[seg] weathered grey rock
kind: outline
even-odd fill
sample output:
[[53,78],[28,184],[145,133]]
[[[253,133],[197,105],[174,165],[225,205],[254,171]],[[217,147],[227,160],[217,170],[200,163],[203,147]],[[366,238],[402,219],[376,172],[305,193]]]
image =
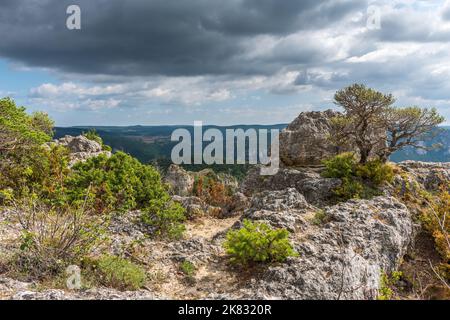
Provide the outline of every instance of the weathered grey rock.
[[252,207],[244,212],[243,218],[266,223],[275,228],[284,228],[291,232],[295,232],[302,229],[306,224],[305,220],[303,217],[308,210],[313,210],[313,207],[307,203],[303,195],[301,195],[294,187],[279,191],[265,191],[252,197]]
[[193,190],[194,182],[194,177],[188,172],[179,166],[172,164],[168,168],[163,180],[171,187],[171,191],[174,195],[185,196],[191,195]]
[[252,199],[252,209],[257,210],[280,211],[292,209],[305,209],[309,206],[304,196],[298,192],[295,188],[288,188],[284,190],[274,191],[265,191],[259,194],[255,195]]
[[293,122],[289,124],[287,128],[280,133],[280,158],[283,163],[289,166],[320,165],[324,159],[343,151],[338,148],[330,142],[328,138],[330,133],[330,119],[340,114],[340,113],[332,110],[328,110],[323,112],[314,111],[310,112],[302,112]]
[[0,276],[0,300],[9,297],[17,292],[22,291],[26,291],[31,285],[31,283],[25,282],[20,281],[2,276]]
[[117,290],[104,288],[96,288],[94,289],[75,291],[66,291],[58,289],[51,289],[38,292],[36,291],[21,291],[9,298],[12,300],[152,300],[160,298],[148,291],[143,290],[135,291],[126,291],[122,292]]
[[48,145],[54,144],[67,147],[70,152],[70,159],[69,166],[73,166],[76,162],[84,161],[90,158],[104,154],[110,157],[111,152],[102,150],[102,146],[97,142],[89,139],[82,135],[76,136],[71,136],[67,135],[64,137],[53,141]]
[[138,210],[130,211],[125,214],[118,214],[113,216],[107,226],[108,234],[107,248],[101,247],[96,250],[100,250],[99,254],[104,254],[105,250],[112,254],[119,256],[123,255],[132,243],[143,240],[154,234],[155,230],[155,227],[144,223],[141,218],[142,212]]
[[124,292],[109,288],[94,288],[86,290],[72,290],[50,289],[36,291],[34,283],[20,281],[3,276],[0,275],[0,300],[10,299],[11,300],[133,300],[156,299],[165,299],[162,296],[155,293],[144,290],[132,291],[124,291]]
[[410,213],[405,206],[394,198],[388,197],[378,197],[371,200],[351,201],[331,207],[325,210],[328,222],[320,229],[309,232],[300,240],[296,237],[291,240],[301,256],[289,259],[286,263],[270,267],[239,292],[233,293],[234,298],[265,299],[373,299],[377,297],[380,284],[380,276],[382,272],[392,272],[397,268],[413,237],[413,225]]
[[222,248],[204,238],[196,237],[188,240],[184,240],[171,243],[168,246],[168,252],[171,259],[181,262],[187,260],[194,263],[204,263],[209,261],[215,258],[215,256],[221,252]]
[[231,202],[228,206],[225,211],[227,217],[233,216],[243,212],[244,211],[250,207],[250,202],[249,198],[244,195],[244,194],[240,192],[237,192],[233,194],[231,198]]
[[280,190],[284,190],[290,188],[294,188],[304,195],[304,196],[309,203],[316,205],[320,205],[325,203],[333,197],[333,190],[341,184],[340,179],[326,178],[321,177],[320,173],[309,170],[301,170],[286,168],[280,168],[277,174],[270,176],[261,176],[259,173],[259,168],[253,168],[241,184],[241,191],[248,196],[267,190],[273,191]]
[[442,186],[447,185],[450,191],[450,162],[443,163],[441,162],[431,163],[433,162],[407,161],[398,163],[398,166],[407,172],[424,188],[429,191],[437,191]]

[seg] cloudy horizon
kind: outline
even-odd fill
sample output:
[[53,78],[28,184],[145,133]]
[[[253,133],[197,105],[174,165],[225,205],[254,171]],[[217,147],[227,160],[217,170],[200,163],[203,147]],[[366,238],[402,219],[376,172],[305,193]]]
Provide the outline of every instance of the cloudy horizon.
[[[436,107],[450,125],[450,1],[362,0],[232,0],[228,1],[206,0],[165,1],[161,0],[96,0],[67,1],[63,0],[3,0],[0,6],[0,96],[12,96],[20,105],[49,113],[58,126],[89,125],[155,125],[192,124],[196,120],[218,125],[243,124],[270,124],[290,122],[302,111],[336,108],[332,102],[335,91],[353,83],[362,83],[396,97],[398,106]],[[81,30],[69,30],[66,26],[66,9],[71,3],[81,7]],[[367,27],[374,10],[380,13],[380,27]]]

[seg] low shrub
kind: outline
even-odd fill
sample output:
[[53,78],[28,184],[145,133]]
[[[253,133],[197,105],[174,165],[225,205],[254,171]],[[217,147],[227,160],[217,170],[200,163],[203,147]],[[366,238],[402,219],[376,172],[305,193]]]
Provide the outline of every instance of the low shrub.
[[180,271],[185,275],[188,277],[193,277],[195,274],[197,270],[197,269],[193,263],[187,260],[184,260],[180,265]]
[[367,199],[382,193],[377,189],[387,182],[392,182],[394,175],[394,171],[391,166],[377,159],[371,160],[364,164],[359,164],[356,160],[354,153],[344,153],[324,161],[325,169],[322,174],[324,177],[341,179],[341,185],[334,190],[335,195],[342,200],[347,200],[357,198]]
[[365,165],[358,165],[356,168],[356,175],[362,178],[371,182],[375,186],[380,186],[387,182],[392,182],[394,177],[394,171],[393,167],[377,159],[368,161]]
[[327,178],[338,178],[340,179],[345,178],[349,178],[355,175],[355,170],[357,163],[354,153],[343,153],[324,161],[325,169],[322,175]]
[[436,248],[442,258],[442,262],[439,268],[443,277],[444,277],[447,282],[450,282],[450,262],[450,239],[449,235],[450,231],[450,221],[449,217],[450,209],[450,194],[448,190],[448,186],[443,185],[439,193],[434,196],[429,195],[429,200],[425,200],[427,206],[421,213],[421,221],[425,228],[432,236],[434,240]]
[[207,203],[213,206],[224,207],[228,206],[231,202],[233,191],[230,187],[226,186],[225,182],[223,181],[226,177],[217,174],[212,171],[205,173],[196,174],[194,182],[193,190],[193,194],[203,200]]
[[95,209],[99,213],[107,212],[112,210],[122,212],[146,207],[151,200],[156,199],[161,199],[167,194],[162,184],[159,173],[151,166],[142,164],[136,159],[122,152],[118,152],[109,157],[102,155],[75,164],[69,177],[66,184],[69,195],[72,201],[80,199],[90,186]]
[[9,98],[0,99],[0,190],[12,189],[15,196],[19,196],[24,189],[31,189],[38,182],[40,177],[36,176],[42,157],[42,144],[51,140],[53,123],[46,114],[39,112],[29,115],[26,111],[24,107],[17,106],[13,100]]
[[172,200],[162,182],[158,171],[151,166],[142,164],[136,159],[122,152],[118,152],[109,157],[102,155],[89,159],[85,162],[76,164],[68,178],[66,184],[70,201],[78,201],[87,188],[91,189],[90,202],[96,213],[107,213],[112,211],[122,213],[131,210],[142,210],[142,222],[154,227],[154,236],[175,239],[180,238],[185,230],[184,223],[186,219],[185,210],[181,205]]
[[19,270],[34,278],[43,278],[56,275],[69,265],[79,263],[101,240],[103,233],[103,223],[82,206],[77,207],[69,206],[51,206],[32,198],[15,205],[12,211],[16,216],[22,228],[20,249],[14,262]]
[[341,185],[334,190],[334,194],[340,199],[345,200],[362,198],[361,196],[364,192],[365,187],[362,182],[355,180],[352,178],[342,178],[342,182]]
[[323,210],[319,210],[317,211],[316,211],[312,219],[311,218],[311,223],[313,223],[315,225],[320,225],[324,223],[327,219],[327,215],[325,211]]
[[180,239],[182,236],[185,229],[184,223],[186,219],[185,210],[180,204],[171,200],[169,196],[166,194],[161,196],[161,198],[151,200],[143,211],[141,218],[144,223],[154,227],[156,236],[171,239]]
[[137,290],[141,288],[145,285],[146,277],[146,273],[144,269],[138,265],[121,257],[110,255],[105,255],[94,261],[94,272],[98,281],[104,285],[122,290]]
[[297,255],[288,239],[289,233],[286,229],[273,229],[268,225],[264,223],[254,223],[248,220],[244,220],[242,229],[236,230],[232,230],[227,233],[226,240],[224,244],[227,254],[229,254],[232,262],[246,265],[250,263],[267,262],[283,262],[289,257]]
[[384,272],[381,274],[380,279],[380,283],[379,294],[377,299],[380,300],[390,300],[393,298],[394,294],[392,287],[394,287],[396,283],[400,280],[402,276],[402,272],[396,271],[394,271],[390,276]]

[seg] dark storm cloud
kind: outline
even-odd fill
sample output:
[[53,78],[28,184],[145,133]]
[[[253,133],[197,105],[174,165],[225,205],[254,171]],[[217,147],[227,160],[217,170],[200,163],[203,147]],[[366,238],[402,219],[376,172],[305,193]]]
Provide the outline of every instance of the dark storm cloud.
[[446,19],[450,20],[450,9],[446,9],[441,14],[437,9],[434,15],[427,15],[422,12],[407,10],[402,7],[396,7],[396,9],[391,12],[381,12],[381,28],[379,29],[368,30],[363,36],[367,39],[373,39],[378,41],[399,42],[416,42],[420,43],[433,42],[450,42],[450,33],[446,30],[436,29],[436,24],[432,23],[436,20],[439,21],[441,15],[444,20]]
[[[0,7],[0,56],[32,66],[46,67],[65,72],[118,75],[153,75],[158,74],[170,76],[216,74],[269,74],[275,72],[286,63],[308,63],[316,56],[321,58],[320,49],[316,44],[304,43],[304,50],[307,54],[300,54],[293,60],[288,53],[278,52],[276,57],[247,59],[248,41],[260,35],[269,35],[281,37],[303,30],[312,30],[328,27],[365,5],[366,1],[354,0],[227,0],[192,0],[188,1],[146,0],[86,0],[76,1],[54,0],[2,0]],[[82,11],[82,30],[72,31],[65,28],[66,9],[69,4],[78,4]]]

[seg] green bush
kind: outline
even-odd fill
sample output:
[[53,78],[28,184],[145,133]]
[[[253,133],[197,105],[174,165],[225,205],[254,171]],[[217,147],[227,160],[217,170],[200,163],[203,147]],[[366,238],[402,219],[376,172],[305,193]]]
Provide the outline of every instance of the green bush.
[[359,164],[356,159],[353,153],[343,153],[328,160],[324,161],[325,169],[322,174],[326,178],[337,178],[341,179],[341,185],[334,190],[335,195],[342,200],[347,200],[357,198],[367,199],[381,194],[377,188],[381,186],[385,183],[393,181],[394,173],[393,168],[389,165],[377,159],[368,161],[366,164]]
[[95,272],[98,279],[103,285],[108,286],[122,290],[138,290],[144,286],[146,279],[146,274],[144,269],[130,261],[127,260],[120,257],[110,255],[106,255],[101,257],[96,261],[94,263]]
[[45,113],[38,112],[31,115],[27,114],[25,108],[17,106],[11,98],[0,99],[0,155],[4,155],[6,153],[17,153],[21,151],[28,150],[50,140],[52,135],[53,122],[48,117]]
[[171,239],[176,239],[181,237],[185,229],[183,223],[186,219],[185,210],[182,206],[171,199],[162,183],[158,171],[151,166],[142,164],[136,159],[122,152],[118,152],[109,157],[102,155],[77,164],[72,168],[72,172],[67,180],[66,187],[71,201],[78,201],[89,187],[92,195],[90,201],[98,214],[112,211],[119,212],[125,212],[131,210],[142,210],[142,221],[155,228],[154,235]]
[[185,210],[180,204],[171,200],[169,195],[165,194],[161,198],[150,200],[148,206],[143,210],[142,219],[143,222],[155,228],[155,235],[171,239],[177,239],[181,238],[185,229],[184,223],[186,219]]
[[0,99],[0,192],[4,192],[11,188],[15,197],[27,191],[33,189],[40,190],[42,179],[48,174],[43,172],[41,166],[45,159],[45,152],[42,144],[51,140],[53,123],[46,114],[42,113],[27,114],[25,108],[16,106],[13,100],[8,98]]
[[71,200],[77,200],[84,195],[86,190],[90,187],[93,195],[94,206],[97,212],[106,212],[111,210],[124,212],[128,210],[146,208],[153,199],[167,199],[167,194],[162,184],[159,173],[151,166],[142,164],[136,159],[122,152],[118,152],[109,157],[102,155],[75,164],[69,177],[66,183],[67,189]]
[[194,264],[191,262],[187,260],[184,260],[180,265],[180,271],[188,277],[193,277],[197,270]]
[[326,222],[327,218],[327,215],[325,211],[321,209],[317,211],[316,211],[312,219],[311,218],[311,223],[315,225],[321,225]]
[[328,160],[324,160],[325,169],[322,175],[328,178],[338,178],[340,179],[345,178],[349,178],[355,175],[355,170],[357,163],[354,153],[342,153]]
[[381,160],[376,159],[368,161],[365,165],[358,165],[356,169],[356,175],[362,178],[371,182],[375,186],[380,186],[387,182],[392,182],[394,177],[394,171],[392,167],[388,164],[383,163]]
[[361,182],[353,179],[354,178],[342,178],[342,182],[341,185],[334,190],[334,194],[339,198],[343,200],[356,199],[365,198],[362,196],[365,192],[365,190],[366,186]]
[[227,252],[231,257],[231,262],[238,263],[245,265],[256,262],[283,262],[289,257],[297,255],[288,239],[289,233],[286,229],[273,229],[264,223],[253,223],[248,220],[244,220],[242,229],[236,230],[232,230],[228,232],[224,246]]
[[394,297],[394,292],[392,288],[396,285],[403,275],[401,271],[396,271],[392,272],[391,277],[384,272],[381,273],[380,279],[380,283],[379,294],[377,298],[379,300],[390,300]]

